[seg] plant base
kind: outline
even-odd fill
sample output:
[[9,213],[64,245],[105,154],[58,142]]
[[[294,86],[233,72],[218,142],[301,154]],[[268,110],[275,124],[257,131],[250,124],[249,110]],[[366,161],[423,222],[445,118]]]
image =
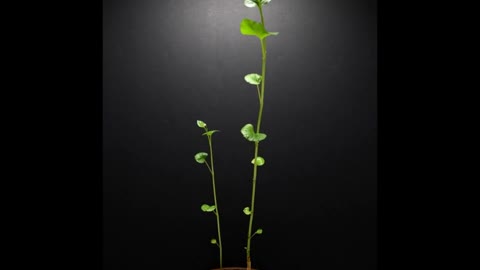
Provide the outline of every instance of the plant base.
[[[211,270],[247,270],[247,268],[245,267],[224,267],[222,268],[216,268]],[[257,269],[251,268],[251,270],[255,270]]]

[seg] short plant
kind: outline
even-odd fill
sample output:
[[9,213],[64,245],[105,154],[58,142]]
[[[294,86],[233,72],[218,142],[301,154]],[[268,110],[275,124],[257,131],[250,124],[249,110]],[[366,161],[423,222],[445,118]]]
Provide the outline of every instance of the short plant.
[[245,81],[250,84],[256,85],[259,103],[259,109],[256,128],[252,124],[248,123],[241,128],[241,133],[248,141],[253,142],[255,146],[254,151],[254,157],[251,162],[253,166],[252,191],[251,196],[251,206],[243,208],[243,212],[250,217],[249,222],[247,238],[246,254],[247,262],[247,269],[251,270],[251,240],[255,235],[264,233],[262,229],[257,229],[255,233],[252,234],[253,221],[255,210],[255,201],[257,177],[257,167],[265,165],[265,159],[259,155],[259,146],[260,142],[266,139],[267,135],[260,132],[264,102],[265,91],[266,59],[267,46],[266,43],[266,37],[279,34],[276,32],[268,32],[265,28],[265,23],[263,13],[263,6],[269,3],[271,0],[245,0],[244,5],[250,8],[258,7],[261,21],[260,23],[246,18],[241,21],[240,26],[240,32],[244,35],[256,36],[260,41],[262,56],[262,70],[261,75],[255,73],[247,74],[245,77]]
[[223,268],[223,255],[221,234],[220,223],[220,217],[217,199],[215,177],[214,160],[212,144],[212,135],[220,130],[208,130],[207,124],[201,120],[197,120],[197,126],[204,129],[206,131],[201,135],[206,135],[208,140],[210,156],[210,166],[208,163],[207,158],[209,154],[205,152],[200,152],[194,155],[196,161],[201,164],[205,164],[209,171],[211,175],[212,182],[214,203],[213,205],[205,204],[201,205],[201,210],[205,212],[210,212],[216,215],[217,229],[217,235],[218,239],[212,238],[210,242],[218,246],[219,250],[219,262],[220,268]]

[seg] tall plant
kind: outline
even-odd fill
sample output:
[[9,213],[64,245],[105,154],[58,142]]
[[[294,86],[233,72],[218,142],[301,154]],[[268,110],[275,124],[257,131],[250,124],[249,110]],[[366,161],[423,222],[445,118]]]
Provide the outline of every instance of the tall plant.
[[219,130],[208,130],[207,124],[201,120],[197,120],[197,126],[204,129],[206,131],[201,135],[206,135],[208,140],[209,149],[210,155],[210,166],[208,163],[207,158],[209,154],[205,152],[201,152],[197,153],[194,157],[197,162],[201,164],[205,164],[209,171],[211,175],[214,203],[213,205],[205,204],[201,205],[201,210],[205,212],[210,212],[216,215],[217,228],[217,235],[218,239],[212,238],[210,242],[218,246],[219,250],[219,261],[220,269],[224,268],[223,267],[223,254],[221,234],[220,221],[220,217],[217,199],[215,177],[214,158],[213,154],[212,139],[212,135]]
[[260,142],[266,139],[267,135],[261,132],[262,112],[263,114],[265,92],[266,62],[267,50],[266,37],[279,34],[276,32],[269,32],[266,30],[263,12],[263,7],[271,1],[269,0],[245,0],[244,2],[245,6],[252,8],[257,7],[259,11],[261,22],[257,22],[247,18],[243,19],[240,24],[240,30],[241,34],[249,36],[256,36],[260,41],[262,56],[262,62],[261,75],[255,73],[247,74],[244,80],[248,83],[256,86],[258,95],[259,105],[258,115],[256,127],[249,123],[245,125],[241,128],[241,134],[249,141],[254,143],[254,157],[252,161],[253,167],[251,202],[250,206],[244,208],[243,212],[250,217],[248,229],[246,250],[247,268],[249,270],[251,269],[251,240],[255,235],[264,233],[262,229],[258,229],[252,234],[253,223],[255,210],[255,201],[257,178],[257,171],[259,166],[263,166],[265,162],[264,158],[259,155],[259,146]]

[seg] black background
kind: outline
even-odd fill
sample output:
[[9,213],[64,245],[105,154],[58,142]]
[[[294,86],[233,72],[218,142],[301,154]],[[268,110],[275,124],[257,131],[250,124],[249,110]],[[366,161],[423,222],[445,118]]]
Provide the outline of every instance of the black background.
[[[211,129],[221,130],[214,138],[219,206],[222,217],[225,266],[245,266],[244,248],[248,219],[241,211],[249,202],[253,146],[241,136],[239,130],[246,122],[255,124],[258,107],[255,88],[245,83],[242,76],[252,72],[260,73],[261,63],[260,45],[256,38],[242,36],[237,28],[243,17],[259,20],[257,10],[244,7],[242,1],[103,1],[103,269],[161,269],[167,265],[175,265],[181,269],[210,269],[218,266],[217,249],[208,242],[216,234],[214,217],[200,211],[200,204],[212,202],[210,178],[207,169],[194,162],[193,155],[199,151],[208,151],[207,142],[196,125],[197,118],[205,121]],[[264,234],[254,238],[252,247],[253,265],[260,269],[300,269],[309,267],[335,269],[377,269],[377,1],[273,1],[264,9],[267,30],[281,32],[278,36],[268,38],[268,47],[265,106],[262,129],[269,137],[261,143],[260,152],[267,162],[260,169],[257,188],[255,227],[263,227]]]
[[[102,30],[102,0],[76,2],[4,2],[4,41],[2,99],[2,156],[2,195],[4,199],[2,221],[4,236],[4,257],[6,265],[41,267],[46,266],[50,269],[102,269],[105,230],[102,219],[102,41],[104,37]],[[475,107],[461,90],[472,89],[467,78],[475,78],[467,64],[472,60],[469,49],[471,42],[463,42],[470,37],[474,9],[467,6],[436,3],[401,4],[387,1],[379,3],[378,23],[378,100],[379,146],[377,248],[379,269],[431,268],[435,265],[455,269],[466,267],[475,254],[467,243],[473,238],[469,230],[473,211],[468,209],[476,197],[467,187],[472,178],[468,168],[475,168],[475,160],[467,154],[472,152],[468,128],[474,126],[468,116]],[[305,242],[309,237],[299,238],[303,245],[289,255],[299,254],[304,250],[316,250],[317,260],[308,260],[316,268],[324,259],[318,241]],[[176,252],[163,245],[162,252],[154,255],[163,260],[161,269],[181,268],[182,261],[171,260]],[[360,8],[355,13],[373,7],[351,2],[347,4]],[[202,261],[208,257],[214,263],[215,254],[209,248]],[[281,252],[277,258],[287,261],[288,256]],[[262,242],[256,241],[253,247],[260,251]],[[318,4],[310,4],[307,9],[313,11]],[[212,232],[208,227],[199,238]],[[205,237],[198,242],[204,249]],[[270,226],[270,236],[276,226]],[[265,253],[256,256],[260,260]],[[217,143],[222,143],[219,135]]]

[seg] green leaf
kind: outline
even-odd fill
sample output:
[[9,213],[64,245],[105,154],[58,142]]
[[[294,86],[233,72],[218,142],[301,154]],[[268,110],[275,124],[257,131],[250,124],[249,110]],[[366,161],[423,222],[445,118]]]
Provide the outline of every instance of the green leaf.
[[250,215],[251,213],[250,208],[249,207],[245,207],[243,210],[243,211],[245,214],[246,215]]
[[[261,166],[264,165],[265,161],[262,157],[258,156],[257,156],[256,160],[256,164],[257,166]],[[252,159],[251,163],[254,164],[255,164],[255,159]]]
[[266,134],[262,133],[255,133],[254,128],[252,124],[246,124],[241,130],[242,135],[248,140],[251,141],[255,141],[255,142],[264,140],[267,136]]
[[200,152],[195,155],[195,160],[199,163],[204,163],[208,154],[204,152]]
[[211,130],[209,131],[204,133],[201,135],[206,135],[211,136],[213,133],[221,131],[219,130]]
[[261,81],[262,77],[261,75],[254,73],[250,73],[252,74],[248,74],[244,77],[245,81],[253,85],[259,85]]
[[260,227],[258,230],[257,228],[256,234],[262,234],[263,232],[263,231]]
[[214,239],[211,239],[210,243],[213,244],[217,244],[217,240],[213,238]]
[[215,205],[211,205],[211,206],[207,204],[203,204],[201,207],[201,210],[204,212],[213,212],[215,209],[216,208]]
[[255,132],[252,124],[246,124],[241,130],[242,135],[248,140],[250,141],[254,141],[255,136]]
[[198,127],[203,128],[207,126],[206,123],[202,122],[204,121],[198,120],[197,121],[197,125]]
[[264,140],[267,136],[266,134],[262,133],[259,133],[255,134],[255,141],[260,141]]
[[269,32],[265,29],[264,25],[258,22],[245,18],[241,21],[240,26],[240,30],[241,34],[246,35],[251,35],[256,36],[260,39],[263,39],[268,36],[273,35],[278,35],[278,32]]

